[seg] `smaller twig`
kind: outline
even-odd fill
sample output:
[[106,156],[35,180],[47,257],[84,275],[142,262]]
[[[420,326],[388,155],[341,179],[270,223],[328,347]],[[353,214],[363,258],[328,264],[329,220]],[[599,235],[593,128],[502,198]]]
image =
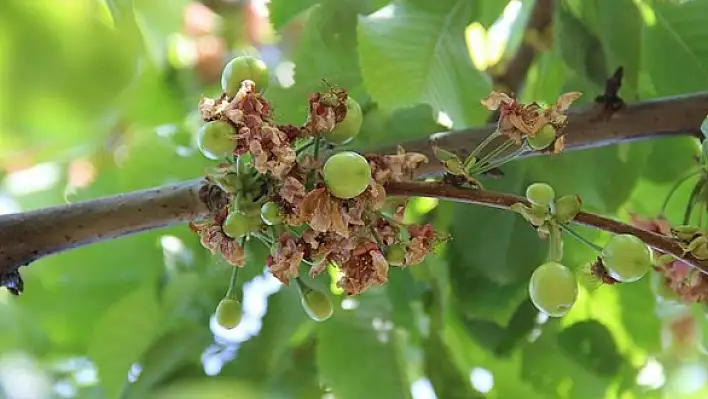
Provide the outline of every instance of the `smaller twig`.
[[[437,182],[391,182],[385,186],[388,195],[411,197],[415,196],[435,198],[463,203],[479,205],[500,209],[509,210],[514,203],[521,203],[530,206],[529,202],[524,198],[515,195],[499,193],[480,189],[468,189]],[[687,264],[708,274],[708,262],[699,260],[690,255],[686,254],[679,242],[673,238],[645,230],[599,215],[587,212],[580,212],[572,222],[576,224],[588,226],[615,234],[632,234],[643,241],[652,248],[660,252],[671,255]]]

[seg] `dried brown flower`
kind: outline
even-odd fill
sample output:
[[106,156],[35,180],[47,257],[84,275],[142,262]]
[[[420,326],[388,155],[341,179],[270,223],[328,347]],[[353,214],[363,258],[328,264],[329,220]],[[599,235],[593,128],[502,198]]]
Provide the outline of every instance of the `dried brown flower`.
[[[521,145],[525,136],[535,137],[536,133],[544,126],[550,123],[558,130],[565,126],[567,118],[564,113],[575,100],[580,97],[582,93],[574,92],[566,93],[560,96],[554,105],[543,109],[538,103],[523,104],[506,94],[493,91],[480,102],[490,110],[500,110],[500,117],[498,123],[498,130],[500,134],[507,136],[517,145]],[[554,145],[554,152],[563,150],[563,141],[560,136]]]
[[372,286],[385,284],[388,280],[388,272],[389,266],[383,254],[377,245],[371,241],[362,240],[359,244],[352,252],[350,257],[339,266],[344,275],[336,284],[341,288],[349,295],[355,295],[360,294]]
[[269,270],[273,275],[285,285],[288,286],[291,279],[297,277],[299,273],[299,267],[304,257],[304,247],[302,243],[289,234],[282,234],[278,242],[278,248],[274,255],[268,258],[267,262]]

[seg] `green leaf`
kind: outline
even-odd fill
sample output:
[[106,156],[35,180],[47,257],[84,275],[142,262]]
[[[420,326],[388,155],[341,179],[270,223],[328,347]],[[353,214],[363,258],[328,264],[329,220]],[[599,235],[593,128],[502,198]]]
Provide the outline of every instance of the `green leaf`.
[[683,3],[656,2],[651,9],[645,6],[643,10],[645,14],[645,31],[642,51],[644,55],[644,65],[648,71],[659,95],[670,95],[697,91],[698,86],[704,86],[696,82],[708,82],[708,47],[704,45],[708,40],[708,32],[705,28],[705,21],[704,17],[708,11],[708,2],[702,1],[681,2]]
[[[462,277],[467,275],[471,281],[480,275],[499,285],[508,285],[528,278],[535,267],[539,265],[547,251],[547,243],[540,240],[534,228],[521,217],[515,213],[503,210],[465,205],[459,205],[456,212],[455,222],[451,228],[453,239],[450,245],[450,264],[453,281],[460,280],[462,285],[478,285]],[[496,191],[516,193],[524,193],[527,185],[526,172],[521,164],[515,163],[505,168],[505,178],[485,183],[486,188]],[[474,295],[470,289],[464,289],[470,291],[466,295]]]
[[704,137],[704,139],[708,138],[708,116],[706,116],[701,125],[701,131]]
[[646,278],[632,284],[623,284],[617,288],[619,299],[619,305],[622,323],[635,345],[648,353],[658,353],[661,349],[661,322],[657,315],[657,303],[653,292],[650,285],[650,279],[647,275]]
[[608,76],[606,66],[604,50],[600,41],[582,21],[575,17],[562,2],[556,9],[556,22],[555,37],[564,60],[567,66],[574,70],[577,74],[600,88],[604,88],[605,80]]
[[222,399],[226,397],[256,399],[266,399],[265,393],[259,391],[253,386],[243,382],[225,378],[217,377],[211,377],[209,378],[196,379],[185,381],[180,381],[161,390],[154,392],[152,398],[157,399],[191,399],[195,398],[206,399]]
[[673,183],[698,167],[695,157],[699,156],[701,150],[700,145],[694,137],[668,137],[664,138],[658,138],[645,145],[652,145],[651,152],[647,160],[646,167],[643,172],[643,177],[651,181],[658,183]]
[[141,371],[139,377],[134,383],[130,384],[127,393],[127,399],[137,399],[146,397],[148,391],[158,385],[173,372],[186,363],[197,363],[204,348],[212,341],[212,333],[203,325],[183,325],[180,329],[170,332],[152,345],[142,358],[141,363]]
[[362,98],[366,95],[357,89],[362,85],[356,46],[356,16],[363,4],[358,2],[346,1],[327,1],[313,7],[310,11],[293,60],[295,67],[294,86],[285,89],[277,87],[268,90],[268,98],[274,106],[279,123],[289,123],[300,124],[305,122],[308,100],[313,91],[323,91],[328,89],[323,80],[332,85],[346,88],[354,98],[364,105]]
[[189,0],[141,0],[134,3],[134,10],[136,22],[142,32],[148,54],[151,58],[153,63],[161,69],[167,67],[167,49],[166,42],[167,36],[173,33],[181,31],[183,20],[183,11],[187,4],[189,4]]
[[620,370],[622,359],[618,352],[612,336],[604,325],[594,320],[587,320],[570,325],[563,329],[558,335],[558,341],[559,347],[565,351],[565,355],[577,362],[589,371],[602,377],[611,378]]
[[461,368],[464,367],[471,370],[475,368],[482,368],[491,373],[494,379],[492,390],[487,393],[489,398],[513,398],[536,399],[547,398],[538,394],[531,385],[519,378],[521,373],[522,362],[518,352],[508,358],[497,357],[481,345],[476,343],[468,337],[459,320],[452,314],[448,314],[443,331],[443,339],[445,344],[449,349],[451,360]]
[[[522,377],[538,390],[559,398],[579,399],[604,397],[615,375],[609,375],[605,371],[597,372],[598,366],[597,361],[606,362],[614,369],[619,362],[616,348],[610,334],[603,325],[595,321],[587,321],[580,326],[590,326],[567,330],[556,331],[553,325],[546,325],[538,338],[524,347],[523,352]],[[597,336],[592,335],[596,330],[601,330],[604,337],[596,342]],[[592,352],[586,350],[588,346],[592,348]],[[588,335],[589,328],[593,331]]]
[[118,398],[127,383],[128,373],[132,364],[139,360],[140,356],[148,349],[159,329],[161,314],[156,295],[155,284],[149,281],[114,304],[98,322],[88,349],[88,355],[97,366],[100,381],[108,398]]
[[447,130],[447,128],[434,120],[432,108],[426,104],[421,104],[410,108],[400,109],[388,113],[379,109],[374,109],[366,113],[365,120],[360,133],[347,147],[359,149],[374,150],[383,146],[402,144],[405,148],[406,141],[414,140],[427,137],[434,133]]
[[272,392],[276,392],[281,394],[283,398],[294,398],[298,399],[321,398],[325,393],[320,385],[316,354],[316,342],[313,333],[300,345],[292,350],[280,363],[278,368],[271,379],[272,383],[269,387]]
[[220,375],[229,375],[259,383],[267,380],[273,370],[287,353],[290,338],[301,328],[308,319],[300,303],[300,297],[295,286],[281,288],[281,290],[269,297],[267,312],[263,319],[260,333],[242,344],[235,359],[223,367]]
[[365,85],[374,100],[384,109],[390,110],[408,107],[423,103],[431,106],[435,112],[445,112],[453,122],[453,127],[465,127],[481,120],[487,112],[478,102],[489,93],[490,81],[472,65],[464,39],[464,29],[473,20],[474,8],[468,1],[456,1],[452,7],[445,8],[432,6],[424,10],[411,3],[395,3],[383,10],[367,16],[360,17],[357,33],[362,74]]
[[485,398],[480,393],[474,390],[469,381],[468,373],[463,371],[455,361],[450,349],[444,342],[439,331],[433,328],[424,346],[425,353],[424,368],[426,376],[429,378],[435,390],[436,396],[440,398],[453,399],[462,399]]
[[641,50],[643,23],[639,9],[633,0],[599,0],[595,2],[597,9],[599,33],[601,40],[605,46],[607,59],[607,71],[613,71],[621,65],[624,69],[621,96],[630,101],[636,99],[641,59]]
[[318,340],[317,357],[321,374],[324,382],[338,399],[356,399],[368,397],[373,393],[378,397],[394,399],[403,398],[411,398],[409,383],[405,376],[406,364],[402,351],[403,338],[400,331],[395,329],[384,332],[374,330],[371,318],[356,317],[356,312],[342,310],[334,313],[333,317],[318,327],[317,334]]
[[269,15],[269,19],[273,26],[273,28],[279,31],[293,19],[311,7],[319,3],[319,0],[272,0],[268,3]]

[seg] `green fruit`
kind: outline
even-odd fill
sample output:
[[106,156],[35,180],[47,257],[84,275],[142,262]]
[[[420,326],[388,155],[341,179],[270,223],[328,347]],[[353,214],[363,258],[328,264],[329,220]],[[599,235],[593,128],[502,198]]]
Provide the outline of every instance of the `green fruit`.
[[240,323],[242,316],[242,305],[238,300],[227,298],[221,300],[216,309],[216,319],[219,325],[226,329],[233,329]]
[[363,193],[369,185],[371,177],[371,167],[365,158],[361,155],[352,151],[344,151],[331,156],[326,162],[323,168],[323,172],[325,183],[331,194],[336,197],[343,199],[347,199],[355,197]]
[[395,266],[403,266],[405,263],[406,245],[402,243],[398,243],[391,246],[387,248],[386,253],[386,259],[389,264]]
[[236,239],[242,237],[248,233],[252,229],[252,225],[251,218],[239,212],[233,212],[229,213],[227,217],[222,224],[222,228],[225,234],[230,237]]
[[546,124],[536,133],[535,137],[528,137],[527,141],[530,147],[535,150],[542,150],[547,148],[553,143],[556,138],[556,130],[554,126],[550,124]]
[[236,145],[236,140],[233,127],[227,123],[222,121],[212,121],[205,124],[198,130],[197,143],[199,149],[203,155],[210,159],[215,160],[226,157],[232,153]]
[[571,270],[557,262],[548,262],[536,268],[532,275],[529,286],[529,291],[530,297],[534,305],[542,312],[552,317],[561,317],[567,314],[570,310],[577,298],[578,292],[578,286],[576,278]]
[[332,316],[333,312],[333,307],[331,301],[327,295],[322,292],[315,290],[311,290],[302,295],[301,303],[303,308],[309,317],[318,322],[326,320]]
[[347,113],[344,120],[341,122],[336,124],[333,130],[329,132],[325,132],[323,135],[325,139],[335,144],[342,145],[349,142],[359,134],[363,121],[363,115],[362,110],[358,102],[351,97],[348,97],[346,103],[347,109]]
[[281,209],[279,205],[272,201],[268,201],[261,206],[260,215],[264,223],[270,226],[278,225],[283,222],[283,214]]
[[251,56],[241,56],[233,59],[226,65],[222,73],[221,80],[222,90],[230,96],[234,96],[240,88],[243,81],[248,80],[253,81],[260,92],[264,92],[267,88],[269,84],[269,72],[265,63],[259,58]]
[[678,296],[676,292],[666,283],[666,279],[661,273],[657,272],[653,272],[651,275],[651,286],[653,291],[657,298],[663,301],[670,302],[674,302],[678,300]]
[[579,196],[575,195],[567,195],[561,197],[555,201],[555,210],[554,214],[557,222],[562,224],[567,223],[574,219],[580,211],[582,206],[582,202]]
[[602,250],[602,261],[607,268],[610,275],[615,279],[621,282],[633,282],[638,280],[648,272],[652,264],[652,254],[650,249],[641,239],[629,234],[619,234],[612,237]]
[[527,187],[526,194],[527,199],[533,204],[543,207],[548,207],[555,199],[555,193],[552,187],[545,183],[533,183]]

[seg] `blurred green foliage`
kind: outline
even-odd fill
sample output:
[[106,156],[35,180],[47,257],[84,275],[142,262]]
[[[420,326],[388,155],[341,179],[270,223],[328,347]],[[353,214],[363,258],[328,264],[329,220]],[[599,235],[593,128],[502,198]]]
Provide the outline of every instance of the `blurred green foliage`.
[[[439,398],[701,398],[708,394],[708,363],[701,338],[707,317],[700,312],[686,335],[670,328],[693,310],[657,302],[646,279],[634,284],[582,291],[577,304],[563,320],[544,320],[528,302],[527,279],[546,254],[546,246],[518,216],[495,210],[441,203],[411,216],[430,220],[455,237],[438,255],[408,271],[392,270],[390,284],[352,300],[333,293],[337,309],[329,322],[315,323],[305,316],[295,287],[282,287],[264,272],[266,248],[253,244],[248,249],[243,322],[235,331],[222,331],[212,320],[213,311],[226,289],[230,267],[208,255],[185,225],[89,246],[44,259],[23,270],[27,289],[19,299],[0,292],[0,396],[102,398],[319,398],[329,392],[337,398],[422,398],[433,389]],[[267,17],[265,2],[208,1],[214,16],[185,0],[5,0],[0,3],[0,161],[2,212],[27,210],[127,191],[199,176],[212,164],[195,151],[196,105],[200,96],[218,94],[218,73],[233,54],[260,54],[274,73],[267,95],[280,122],[303,123],[309,94],[324,87],[321,80],[347,88],[365,110],[364,129],[350,147],[371,148],[426,136],[437,131],[483,124],[488,115],[479,102],[492,88],[492,79],[475,60],[506,61],[520,43],[532,1],[499,1],[269,0]],[[704,90],[708,81],[708,1],[558,0],[554,11],[554,40],[530,66],[521,99],[551,102],[564,91],[584,91],[583,103],[600,94],[605,77],[620,65],[626,70],[621,95],[631,101]],[[496,190],[522,194],[527,184],[539,180],[552,184],[558,194],[580,194],[585,208],[627,221],[630,213],[655,218],[670,186],[689,169],[700,148],[694,139],[674,137],[519,161],[505,168],[505,178],[484,183]],[[596,254],[574,241],[567,240],[565,264],[579,272]],[[668,217],[678,222],[691,187],[686,183],[669,206]],[[475,22],[488,34],[482,43],[464,30]],[[608,235],[579,229],[592,241],[602,244]],[[329,276],[308,283],[328,289]],[[27,372],[30,383],[19,382],[18,370]]]

